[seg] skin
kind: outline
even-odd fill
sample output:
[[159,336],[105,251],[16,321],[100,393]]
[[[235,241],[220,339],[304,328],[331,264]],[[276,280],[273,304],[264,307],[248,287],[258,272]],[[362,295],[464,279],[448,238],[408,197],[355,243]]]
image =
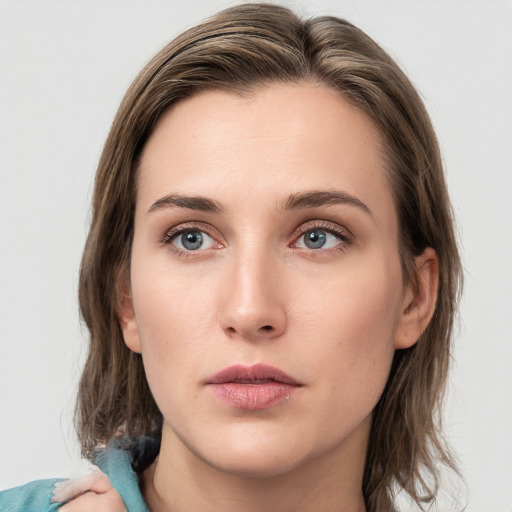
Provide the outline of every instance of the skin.
[[[382,137],[368,117],[327,87],[307,83],[266,86],[245,97],[217,91],[204,92],[177,104],[162,116],[144,149],[139,173],[130,277],[120,283],[122,294],[120,321],[127,347],[142,354],[148,381],[164,419],[161,454],[144,475],[143,491],[151,510],[179,512],[210,511],[365,511],[362,482],[372,412],[387,382],[394,351],[414,345],[433,313],[437,288],[437,259],[431,248],[416,259],[418,286],[404,285],[398,246],[398,220],[381,153]],[[259,411],[239,410],[220,401],[205,382],[230,364],[272,364],[302,384],[288,399]],[[338,191],[355,200],[287,208],[291,195]],[[176,195],[207,198],[222,208],[217,212],[163,203],[162,198]],[[186,250],[179,229],[202,231],[205,244],[196,250]],[[316,229],[326,234],[326,246],[308,249],[304,235]]]
[[112,486],[108,478],[99,468],[95,468],[92,472],[76,479],[60,482],[56,484],[53,494],[52,502],[62,503],[67,502],[64,506],[59,507],[60,512],[87,512],[93,510],[99,510],[103,512],[126,512],[126,508],[121,497]]

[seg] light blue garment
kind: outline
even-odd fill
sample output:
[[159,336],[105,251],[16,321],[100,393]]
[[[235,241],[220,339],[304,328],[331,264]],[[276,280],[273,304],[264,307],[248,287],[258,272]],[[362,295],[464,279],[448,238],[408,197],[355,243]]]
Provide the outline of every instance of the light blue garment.
[[0,512],[50,512],[58,510],[60,503],[51,503],[51,501],[54,485],[60,479],[49,479],[35,481],[19,487],[0,492]]
[[[94,461],[109,478],[112,485],[117,491],[123,500],[128,512],[149,512],[139,489],[137,477],[131,466],[131,453],[124,450],[114,443],[110,443],[107,449],[97,452]],[[0,492],[0,512],[52,512],[58,510],[62,503],[51,503],[55,483],[63,479],[49,479],[32,482],[22,486]]]

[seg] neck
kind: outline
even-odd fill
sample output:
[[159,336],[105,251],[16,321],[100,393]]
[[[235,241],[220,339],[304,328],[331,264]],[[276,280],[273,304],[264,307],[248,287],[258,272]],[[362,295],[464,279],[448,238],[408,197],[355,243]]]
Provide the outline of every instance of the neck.
[[287,471],[269,476],[258,477],[233,474],[216,468],[189,451],[169,428],[164,428],[160,455],[143,476],[143,493],[150,509],[154,512],[232,512],[243,510],[247,512],[260,512],[267,509],[276,512],[358,512],[366,512],[362,488],[364,465],[370,423],[368,419],[338,445],[327,453],[319,455]]

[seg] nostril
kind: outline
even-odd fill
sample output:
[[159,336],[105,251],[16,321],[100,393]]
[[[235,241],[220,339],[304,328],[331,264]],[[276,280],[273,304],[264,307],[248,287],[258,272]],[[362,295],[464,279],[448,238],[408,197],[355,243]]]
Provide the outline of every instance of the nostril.
[[274,328],[270,325],[266,325],[260,328],[263,330],[268,331],[272,331],[273,329]]

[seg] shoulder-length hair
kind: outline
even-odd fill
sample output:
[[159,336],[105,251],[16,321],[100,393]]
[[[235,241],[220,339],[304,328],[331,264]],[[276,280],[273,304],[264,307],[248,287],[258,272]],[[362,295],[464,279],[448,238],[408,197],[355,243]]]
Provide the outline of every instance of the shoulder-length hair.
[[81,262],[79,289],[81,314],[90,332],[90,349],[80,383],[77,410],[77,429],[83,452],[87,456],[120,432],[133,437],[149,434],[161,427],[162,418],[146,381],[141,357],[126,348],[118,320],[120,279],[128,273],[134,226],[137,166],[142,149],[161,115],[176,103],[203,90],[220,90],[240,94],[274,83],[314,82],[330,87],[370,117],[384,137],[386,169],[399,217],[400,249],[404,282],[416,282],[414,257],[432,246],[439,259],[439,285],[436,309],[428,328],[412,348],[396,351],[387,385],[374,413],[362,488],[369,512],[391,510],[395,490],[402,487],[420,506],[434,502],[439,483],[437,463],[455,467],[441,436],[439,410],[449,367],[452,330],[462,275],[454,231],[452,213],[444,178],[439,146],[428,115],[417,91],[390,56],[363,31],[336,16],[301,19],[285,7],[269,4],[243,4],[224,11],[183,33],[159,52],[138,75],[122,101],[103,150],[96,177],[90,230]]

